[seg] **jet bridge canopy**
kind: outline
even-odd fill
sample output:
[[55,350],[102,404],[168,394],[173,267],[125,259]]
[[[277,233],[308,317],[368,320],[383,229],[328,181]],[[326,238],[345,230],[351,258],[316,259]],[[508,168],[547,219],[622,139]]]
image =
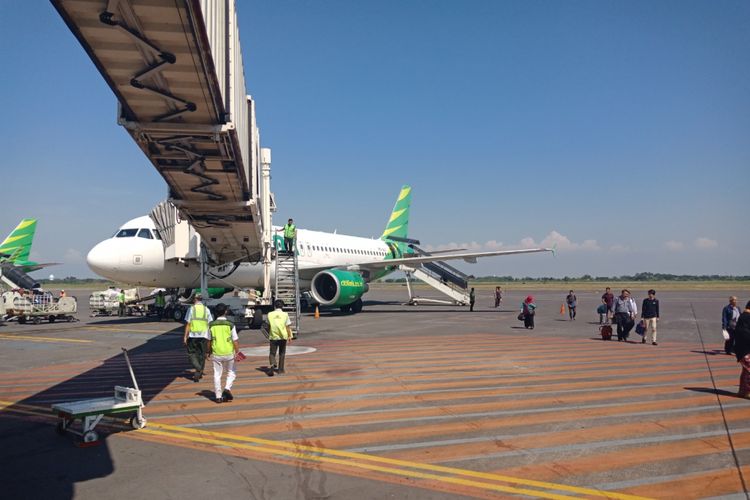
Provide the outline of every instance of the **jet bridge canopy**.
[[259,184],[260,154],[259,135],[255,122],[254,102],[246,93],[242,55],[234,1],[192,0],[50,0],[94,63],[119,101],[118,119],[168,184],[170,200],[199,233],[215,263],[258,258],[262,250],[262,229]]

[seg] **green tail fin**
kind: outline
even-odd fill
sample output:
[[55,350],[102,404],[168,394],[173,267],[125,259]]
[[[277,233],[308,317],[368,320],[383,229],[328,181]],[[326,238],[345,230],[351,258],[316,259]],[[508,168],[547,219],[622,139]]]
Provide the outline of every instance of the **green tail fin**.
[[13,231],[6,238],[0,246],[0,253],[12,255],[14,261],[28,261],[37,221],[36,219],[23,219]]
[[401,190],[383,234],[380,239],[384,239],[391,237],[407,238],[410,206],[411,202],[411,186],[404,185]]

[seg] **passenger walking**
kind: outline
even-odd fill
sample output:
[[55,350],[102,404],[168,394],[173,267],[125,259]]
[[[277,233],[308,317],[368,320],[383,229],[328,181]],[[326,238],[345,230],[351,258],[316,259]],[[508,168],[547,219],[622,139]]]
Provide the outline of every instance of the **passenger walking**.
[[293,252],[294,249],[294,245],[297,233],[297,230],[292,218],[289,218],[287,224],[283,227],[284,239],[285,248],[287,252]]
[[614,296],[611,291],[611,287],[607,287],[604,294],[602,296],[602,302],[606,307],[606,321],[607,323],[611,322],[614,314]]
[[475,303],[475,289],[472,287],[470,291],[469,297],[470,311],[471,312],[473,312]]
[[201,294],[195,294],[194,303],[188,310],[185,317],[186,323],[184,333],[183,344],[186,346],[189,360],[194,369],[193,381],[198,382],[203,376],[206,355],[208,350],[209,324],[213,319],[211,312],[202,302]]
[[608,309],[606,304],[602,303],[597,308],[597,312],[599,316],[599,325],[603,325],[608,322]]
[[616,297],[613,304],[614,320],[617,325],[617,333],[618,341],[626,341],[631,331],[635,324],[635,319],[637,315],[637,308],[634,300],[630,298],[630,293],[627,289],[623,289],[620,296]]
[[118,302],[118,316],[121,317],[125,316],[125,294],[123,289],[120,289],[120,291],[117,296]]
[[[209,352],[212,356],[214,376],[215,402],[220,403],[233,401],[231,390],[233,383],[236,378],[235,357],[239,351],[238,338],[235,325],[226,318],[227,305],[220,303],[216,307],[217,320],[211,322],[209,326]],[[227,374],[223,391],[222,389],[222,375],[225,370]]]
[[569,317],[570,320],[575,320],[576,314],[577,302],[577,298],[573,290],[570,290],[568,295],[566,297],[566,302],[568,307]]
[[737,320],[733,338],[735,355],[742,368],[739,384],[738,397],[748,398],[750,395],[750,301],[745,306],[744,310],[740,315]]
[[654,289],[650,289],[648,292],[648,297],[643,300],[641,316],[644,322],[645,331],[641,342],[646,344],[650,332],[652,345],[657,346],[657,325],[659,318],[659,300],[655,298],[656,293]]
[[737,306],[737,297],[732,295],[729,299],[729,304],[725,306],[722,312],[722,329],[728,333],[728,339],[725,339],[724,349],[726,354],[729,355],[733,353],[734,335],[735,329],[740,315],[740,311]]
[[502,302],[502,295],[503,293],[501,287],[497,286],[495,289],[495,303],[494,308],[498,308]]
[[[284,305],[283,301],[277,299],[274,303],[274,310],[267,315],[269,326],[269,339],[270,343],[269,358],[269,375],[273,376],[274,372],[281,374],[285,374],[285,355],[287,343],[292,339],[291,321],[288,314],[282,310]],[[277,358],[277,350],[278,352],[278,361]]]
[[534,296],[528,295],[521,305],[521,313],[524,323],[525,328],[530,329],[534,329],[535,324],[534,319],[536,306],[534,302]]

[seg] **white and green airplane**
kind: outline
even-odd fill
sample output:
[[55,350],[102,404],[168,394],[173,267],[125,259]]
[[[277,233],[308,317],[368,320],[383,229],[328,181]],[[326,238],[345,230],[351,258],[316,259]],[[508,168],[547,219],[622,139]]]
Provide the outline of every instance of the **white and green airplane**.
[[[475,252],[459,250],[429,254],[417,253],[409,246],[408,231],[411,188],[403,185],[381,238],[375,239],[302,229],[297,230],[296,246],[301,291],[308,292],[314,301],[323,306],[340,308],[357,312],[362,309],[362,296],[368,291],[368,283],[398,270],[400,265],[413,266],[436,261],[457,260],[475,262],[477,258],[554,251],[548,248],[536,248]],[[141,216],[123,224],[113,237],[97,244],[87,255],[88,266],[96,273],[114,281],[136,285],[170,288],[194,288],[200,285],[200,265],[196,262],[175,262],[165,260],[164,248],[154,224],[149,216]],[[221,287],[229,285],[241,288],[260,288],[263,283],[263,269],[260,264],[242,263],[238,265],[226,265],[209,269],[208,287]],[[278,250],[282,250],[282,237],[276,236],[275,241]]]
[[29,257],[37,223],[37,219],[28,218],[22,220],[16,227],[4,240],[0,245],[0,264],[9,264],[27,273],[49,266],[58,264],[56,263],[39,263],[29,260]]

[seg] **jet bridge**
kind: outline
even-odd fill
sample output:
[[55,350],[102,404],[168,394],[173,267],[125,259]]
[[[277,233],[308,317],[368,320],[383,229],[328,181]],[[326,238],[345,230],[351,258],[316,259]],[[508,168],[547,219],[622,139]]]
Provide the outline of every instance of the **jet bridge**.
[[213,264],[260,259],[264,252],[259,180],[261,166],[259,136],[255,120],[255,106],[251,97],[246,95],[243,62],[234,0],[50,0],[83,47],[119,101],[117,122],[125,128],[168,184],[170,201],[198,232]]

